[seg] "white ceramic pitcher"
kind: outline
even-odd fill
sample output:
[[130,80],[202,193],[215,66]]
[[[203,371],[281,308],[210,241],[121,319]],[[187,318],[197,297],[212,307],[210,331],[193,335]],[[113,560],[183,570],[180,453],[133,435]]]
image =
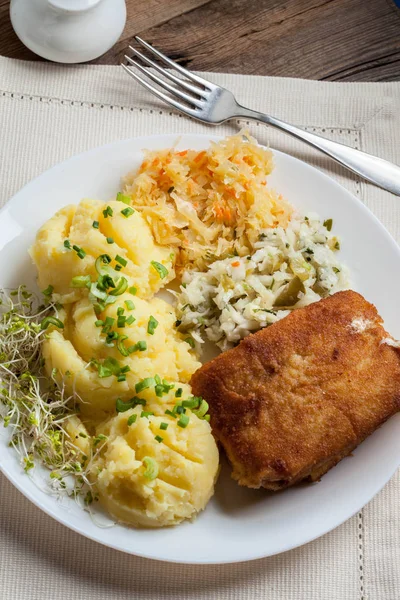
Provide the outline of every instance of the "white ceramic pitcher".
[[17,35],[28,48],[37,54],[52,61],[67,63],[74,63],[90,61],[103,54],[114,45],[122,33],[126,20],[126,9],[125,0],[11,0],[10,11],[11,22]]

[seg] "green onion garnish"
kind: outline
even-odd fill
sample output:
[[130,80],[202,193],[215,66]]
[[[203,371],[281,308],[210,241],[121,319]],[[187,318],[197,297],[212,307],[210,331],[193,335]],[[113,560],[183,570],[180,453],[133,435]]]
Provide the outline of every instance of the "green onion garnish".
[[147,332],[148,334],[153,335],[154,335],[155,329],[156,329],[158,325],[158,321],[152,316],[150,316],[148,323]]
[[323,225],[328,231],[329,232],[331,231],[333,223],[333,220],[331,218],[324,221]]
[[184,341],[189,344],[191,348],[195,348],[195,343],[192,337],[189,337],[184,340]]
[[111,237],[107,237],[106,240],[108,244],[112,244],[114,243],[114,239]]
[[125,302],[124,302],[128,310],[134,310],[135,308],[135,304],[130,300],[125,300]]
[[102,327],[104,325],[104,321],[102,320],[96,320],[95,322],[95,326],[98,327]]
[[120,374],[117,378],[117,382],[125,382],[126,380],[126,375],[124,374]]
[[126,323],[126,316],[122,316],[124,315],[120,316],[119,315],[117,322],[117,327],[120,328],[124,328]]
[[124,215],[125,218],[127,218],[132,215],[135,211],[130,207],[128,207],[122,210],[121,209],[121,214]]
[[130,204],[131,200],[131,198],[130,197],[125,195],[121,192],[118,192],[116,198],[117,201],[120,201],[128,205]]
[[127,425],[130,426],[136,422],[137,418],[137,414],[133,414],[128,418],[127,423]]
[[140,416],[143,418],[148,418],[150,416],[154,416],[154,413],[150,411],[142,411]]
[[183,390],[182,388],[178,388],[175,393],[175,397],[179,398],[182,397]]
[[160,429],[163,430],[167,430],[168,426],[168,423],[164,422],[161,422],[160,425]]
[[51,296],[54,290],[54,287],[52,285],[48,285],[48,287],[44,290],[42,292],[43,295],[48,297]]
[[155,270],[156,270],[162,280],[164,278],[168,275],[168,271],[166,267],[160,263],[156,261],[151,261],[151,264]]
[[116,255],[115,260],[117,262],[124,267],[127,265],[127,260],[120,256],[121,255]]
[[99,378],[104,378],[112,376],[113,374],[112,370],[110,368],[106,367],[103,365],[99,365],[98,368],[98,374]]
[[129,400],[125,402],[120,398],[117,398],[116,403],[116,410],[118,413],[125,412],[130,409],[135,407],[139,404],[143,404],[143,403],[140,398],[134,397]]
[[124,356],[128,356],[129,354],[128,350],[127,349],[123,344],[123,342],[129,337],[125,335],[121,335],[123,336],[120,336],[117,342],[117,348],[120,353]]
[[151,377],[147,377],[149,378],[145,378],[136,384],[135,387],[136,393],[138,393],[155,385],[155,379]]
[[138,341],[137,343],[129,347],[128,350],[129,354],[130,354],[137,351],[143,351],[147,350],[147,345],[146,341]]
[[181,414],[179,419],[177,423],[178,426],[182,428],[186,428],[189,422],[189,416],[185,414]]
[[122,266],[118,264],[115,266],[115,270],[118,271],[118,272],[122,270]]
[[129,325],[133,324],[134,321],[135,323],[136,318],[131,315],[127,318],[126,319],[126,324]]
[[117,310],[117,315],[120,316],[124,314],[124,308],[122,307],[118,307]]
[[50,316],[48,316],[43,319],[40,325],[41,326],[41,330],[45,330],[50,326],[48,325],[53,325],[58,328],[63,329],[64,327],[64,323],[63,325],[62,321],[57,318]]
[[155,436],[155,440],[159,443],[163,442],[163,438],[161,436],[157,435]]
[[116,296],[122,295],[126,290],[128,286],[128,282],[126,278],[125,277],[121,277],[118,283],[116,288],[111,291],[110,294]]
[[93,228],[98,229],[99,229],[99,221],[95,221],[97,220],[93,221],[92,226]]
[[177,418],[176,414],[172,411],[168,409],[165,412],[165,414],[170,416],[174,418],[175,419]]
[[137,293],[137,288],[135,286],[131,286],[128,291],[129,291],[129,293],[135,296]]
[[75,288],[79,288],[90,287],[91,281],[91,279],[89,275],[87,276],[77,276],[73,277],[70,283],[70,286]]
[[202,399],[198,397],[193,396],[182,402],[182,406],[192,409],[198,407],[202,400]]
[[65,248],[70,249],[71,249],[71,244],[69,240],[67,239],[65,239],[63,244]]
[[73,249],[77,254],[80,259],[82,259],[86,256],[86,252],[83,249],[76,245],[73,245]]
[[154,480],[158,475],[159,469],[158,464],[153,458],[146,456],[143,459],[143,463],[146,468],[146,469],[143,474],[146,478],[150,480]]
[[108,218],[108,216],[113,216],[113,211],[111,207],[109,206],[108,205],[104,211],[103,209],[103,214],[104,218]]
[[193,413],[201,419],[205,416],[209,408],[209,406],[207,402],[203,399],[202,398],[200,405],[200,406],[197,410],[193,410]]

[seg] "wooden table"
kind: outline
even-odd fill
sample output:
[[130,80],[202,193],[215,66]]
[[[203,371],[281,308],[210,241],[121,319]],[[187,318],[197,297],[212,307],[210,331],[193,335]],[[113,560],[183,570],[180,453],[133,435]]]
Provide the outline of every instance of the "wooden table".
[[[94,62],[105,64],[117,64],[121,61],[126,48],[135,34],[140,35],[189,68],[199,70],[296,77],[336,81],[400,81],[400,10],[392,0],[127,0],[128,18],[124,33],[114,48]],[[29,60],[40,60],[24,47],[13,32],[8,14],[10,0],[0,0],[0,55]]]

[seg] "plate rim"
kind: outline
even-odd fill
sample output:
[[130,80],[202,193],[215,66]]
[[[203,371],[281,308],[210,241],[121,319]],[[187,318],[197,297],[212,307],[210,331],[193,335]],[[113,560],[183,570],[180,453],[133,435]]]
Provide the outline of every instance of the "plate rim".
[[[4,467],[2,455],[0,452],[0,470],[10,483],[40,510],[65,527],[83,536],[104,546],[132,555],[148,559],[177,564],[197,564],[202,565],[233,564],[256,560],[279,554],[298,548],[315,540],[335,529],[351,518],[372,500],[390,480],[400,465],[400,453],[397,466],[393,468],[389,477],[363,500],[357,508],[344,517],[340,517],[335,524],[322,527],[318,533],[314,535],[304,536],[304,541],[297,543],[287,542],[275,551],[266,553],[261,550],[240,558],[214,559],[206,560],[180,558],[182,559],[171,558],[161,553],[157,555],[121,547],[112,542],[101,539],[95,535],[80,529],[75,524],[68,522],[68,512],[62,513],[43,505],[37,497],[28,490],[24,490],[21,476],[15,476]],[[14,204],[18,203],[18,197],[26,191],[31,185],[36,184],[50,173],[61,169],[67,164],[78,162],[84,157],[120,145],[134,143],[145,148],[146,140],[160,140],[160,149],[169,147],[161,144],[165,138],[175,138],[179,144],[184,143],[186,138],[197,138],[209,142],[224,139],[225,135],[215,135],[200,133],[172,133],[167,133],[125,138],[90,148],[84,151],[73,155],[51,166],[23,185],[5,204],[0,210],[0,219]],[[386,238],[397,255],[400,265],[400,247],[391,234],[372,211],[358,198],[334,179],[316,167],[294,156],[268,146],[273,153],[295,163],[300,164],[320,176],[347,196],[350,202],[357,204],[358,208],[367,215]]]

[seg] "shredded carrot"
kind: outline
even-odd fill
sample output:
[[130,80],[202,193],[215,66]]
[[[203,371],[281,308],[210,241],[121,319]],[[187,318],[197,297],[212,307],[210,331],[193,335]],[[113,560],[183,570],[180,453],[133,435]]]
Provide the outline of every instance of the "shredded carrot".
[[206,154],[206,151],[203,151],[201,152],[193,159],[196,163],[200,161]]

